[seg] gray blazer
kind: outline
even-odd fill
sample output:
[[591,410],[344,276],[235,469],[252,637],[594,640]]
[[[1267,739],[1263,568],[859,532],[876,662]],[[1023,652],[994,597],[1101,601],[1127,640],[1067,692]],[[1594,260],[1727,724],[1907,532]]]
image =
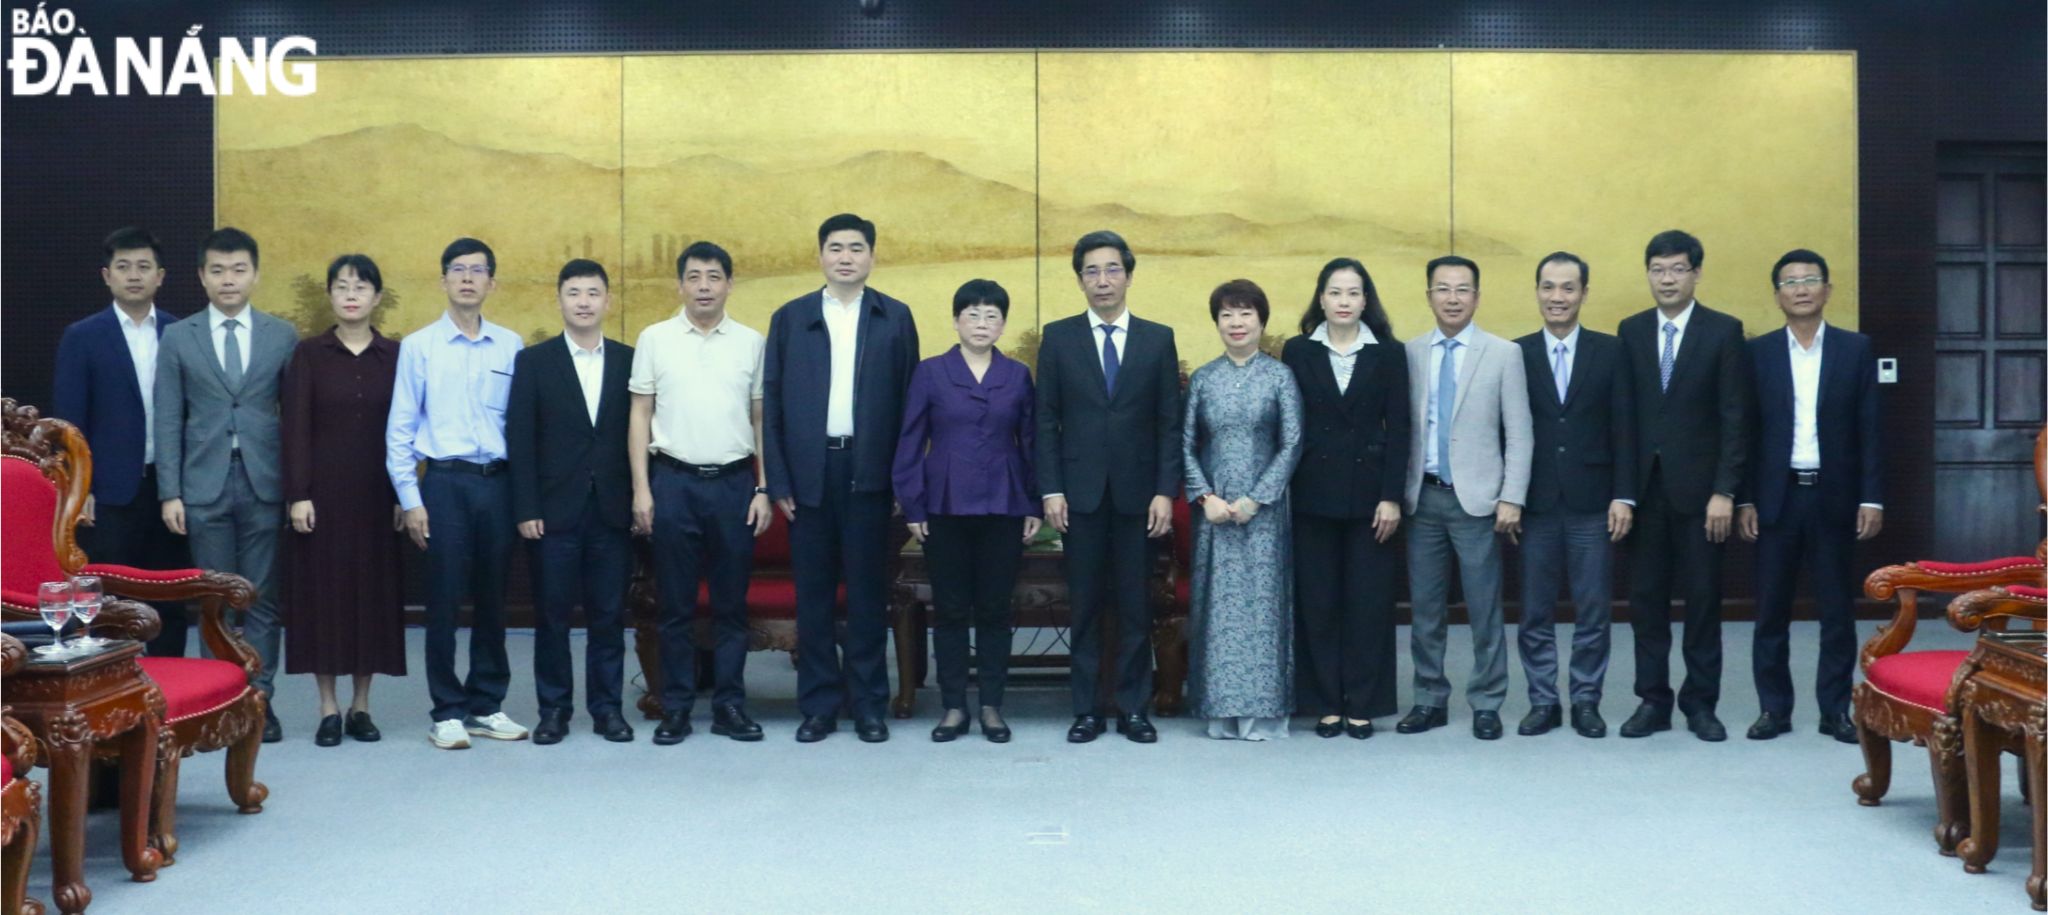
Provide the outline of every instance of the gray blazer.
[[207,309],[172,324],[161,337],[155,381],[154,416],[159,498],[181,498],[189,505],[209,505],[223,497],[231,458],[230,415],[239,441],[243,465],[256,497],[267,502],[282,501],[280,416],[279,407],[283,373],[299,340],[293,324],[250,308],[242,313],[248,321],[248,365],[238,389],[230,389],[211,337]]
[[[1528,488],[1533,445],[1526,376],[1520,346],[1470,325],[1460,339],[1469,347],[1460,367],[1452,421],[1449,460],[1455,492],[1465,513],[1475,516],[1492,516],[1497,501],[1522,505]],[[1406,342],[1410,379],[1411,434],[1405,500],[1408,512],[1415,512],[1422,486],[1428,418],[1431,334],[1427,333]]]

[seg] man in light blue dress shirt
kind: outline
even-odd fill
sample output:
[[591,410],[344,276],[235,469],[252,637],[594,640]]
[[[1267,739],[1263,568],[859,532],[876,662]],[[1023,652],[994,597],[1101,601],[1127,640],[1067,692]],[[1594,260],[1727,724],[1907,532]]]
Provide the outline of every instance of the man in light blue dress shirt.
[[[472,238],[459,238],[444,250],[441,260],[448,309],[440,319],[402,340],[387,434],[387,468],[405,514],[406,532],[427,557],[428,573],[426,664],[432,711],[431,743],[446,750],[468,748],[468,734],[504,740],[524,740],[529,732],[500,711],[509,686],[509,668],[504,639],[504,587],[514,534],[504,423],[516,355],[523,345],[517,333],[482,319],[482,306],[495,287],[495,256],[487,244]],[[466,589],[474,605],[467,678],[458,678],[455,669],[456,616]]]

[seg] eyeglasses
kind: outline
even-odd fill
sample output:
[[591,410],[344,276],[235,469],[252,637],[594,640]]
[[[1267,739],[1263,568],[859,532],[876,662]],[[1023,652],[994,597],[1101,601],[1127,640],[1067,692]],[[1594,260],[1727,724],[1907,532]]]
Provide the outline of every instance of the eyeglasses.
[[963,312],[956,318],[962,323],[969,326],[1000,326],[1006,321],[1001,313],[985,313]]
[[1433,285],[1428,290],[1431,295],[1443,297],[1455,295],[1459,297],[1470,296],[1476,292],[1476,288],[1468,285],[1449,286],[1445,285]]
[[1099,267],[1091,266],[1083,270],[1081,274],[1084,279],[1093,280],[1102,277],[1113,279],[1123,276],[1125,272],[1121,265],[1113,264],[1106,267]]
[[1827,283],[1823,277],[1815,275],[1785,279],[1775,283],[1776,287],[1782,289],[1793,289],[1823,285]]
[[1662,266],[1651,267],[1647,270],[1650,277],[1659,279],[1670,278],[1682,278],[1694,272],[1694,268],[1688,265],[1675,265],[1670,267]]
[[448,276],[459,277],[466,275],[473,276],[480,279],[490,277],[491,271],[488,265],[474,265],[452,264],[445,269]]

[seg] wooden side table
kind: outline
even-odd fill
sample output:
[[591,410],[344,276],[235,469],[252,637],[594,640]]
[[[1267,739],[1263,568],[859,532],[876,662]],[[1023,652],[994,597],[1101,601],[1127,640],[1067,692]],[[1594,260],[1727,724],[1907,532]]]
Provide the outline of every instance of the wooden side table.
[[2048,805],[2048,773],[2044,773],[2044,736],[2048,736],[2048,643],[2039,632],[1984,632],[1957,675],[1970,812],[1970,834],[1956,849],[1968,873],[1982,873],[1998,849],[2001,754],[2010,751],[2023,756],[2032,816],[2032,869],[2025,886],[2034,910],[2048,910],[2048,899],[2044,899],[2044,870],[2048,870],[2048,818],[2043,811]]
[[50,768],[48,833],[52,849],[53,895],[59,910],[67,915],[84,912],[92,899],[83,875],[84,822],[91,760],[102,743],[118,750],[121,768],[120,839],[123,862],[137,883],[152,881],[161,862],[160,852],[149,844],[149,817],[164,704],[160,690],[140,671],[141,642],[118,640],[94,653],[54,658],[33,653],[20,671],[8,678],[6,698],[15,718],[31,729],[44,746],[44,764]]

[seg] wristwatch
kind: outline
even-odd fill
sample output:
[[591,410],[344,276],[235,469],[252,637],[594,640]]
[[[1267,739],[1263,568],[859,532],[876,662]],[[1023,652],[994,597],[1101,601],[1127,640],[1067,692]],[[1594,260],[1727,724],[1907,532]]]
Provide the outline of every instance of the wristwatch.
[[768,494],[769,490],[763,486],[758,486],[753,489],[755,494]]

